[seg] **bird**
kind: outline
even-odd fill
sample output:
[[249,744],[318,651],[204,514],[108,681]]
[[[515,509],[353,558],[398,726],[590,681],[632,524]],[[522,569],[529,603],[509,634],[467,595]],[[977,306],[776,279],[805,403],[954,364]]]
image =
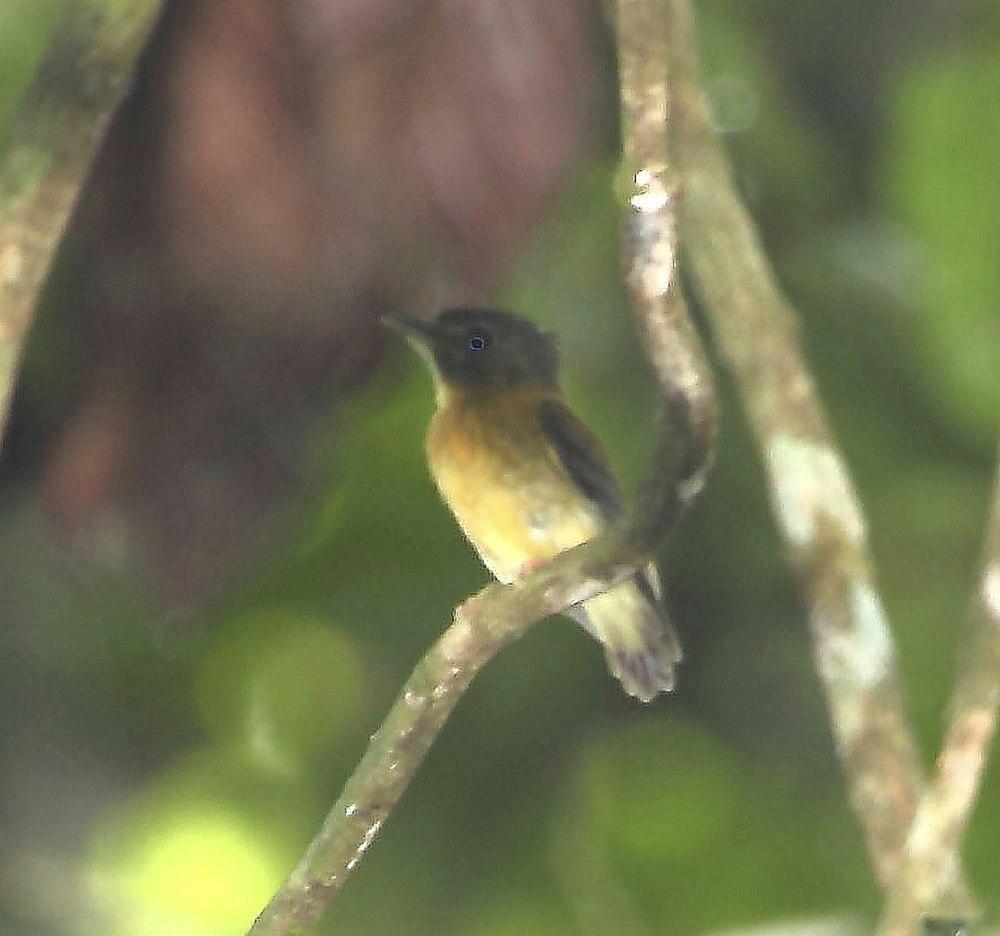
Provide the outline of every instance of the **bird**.
[[[402,333],[430,367],[437,404],[426,433],[425,446],[429,470],[441,496],[485,566],[500,583],[512,584],[560,553],[595,537],[623,513],[623,496],[599,441],[568,405],[559,387],[559,358],[555,337],[524,317],[496,309],[465,307],[446,309],[428,321],[393,312],[382,318]],[[566,611],[603,647],[608,667],[628,694],[646,703],[673,689],[682,653],[679,638],[663,606],[661,582],[652,562],[634,576]]]

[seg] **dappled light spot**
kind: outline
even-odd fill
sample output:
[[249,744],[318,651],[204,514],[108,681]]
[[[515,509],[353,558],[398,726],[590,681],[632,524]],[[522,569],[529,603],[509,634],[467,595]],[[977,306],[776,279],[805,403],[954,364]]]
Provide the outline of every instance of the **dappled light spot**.
[[98,901],[115,921],[114,936],[233,936],[241,935],[281,876],[280,866],[253,841],[235,818],[224,814],[180,814],[167,815],[129,844],[110,866],[96,865],[91,868],[91,884]]

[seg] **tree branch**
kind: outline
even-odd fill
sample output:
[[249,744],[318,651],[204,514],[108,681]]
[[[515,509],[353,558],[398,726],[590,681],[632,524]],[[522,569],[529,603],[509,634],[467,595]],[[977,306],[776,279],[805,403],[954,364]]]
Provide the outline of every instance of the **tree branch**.
[[[807,601],[817,669],[825,690],[837,746],[849,782],[851,802],[865,832],[869,851],[882,888],[888,893],[898,875],[909,827],[924,786],[917,751],[902,704],[894,644],[873,576],[863,512],[846,469],[829,432],[822,407],[799,345],[797,316],[775,281],[752,221],[736,189],[730,167],[708,117],[700,86],[690,0],[672,0],[673,152],[684,183],[681,226],[683,248],[719,350],[734,378],[764,465],[778,528]],[[952,891],[956,904],[969,905],[957,867]]]
[[457,609],[453,624],[419,663],[297,868],[251,927],[252,936],[282,936],[305,933],[343,884],[379,831],[472,678],[501,648],[524,634],[536,622],[603,591],[642,568],[685,504],[703,485],[715,433],[714,391],[699,339],[691,324],[675,275],[676,230],[674,190],[667,162],[667,93],[663,54],[666,44],[666,0],[622,0],[618,20],[625,171],[628,186],[624,220],[623,259],[635,312],[664,399],[664,423],[656,464],[635,509],[621,526],[560,556],[513,587],[491,585]]
[[305,933],[344,884],[419,768],[422,760],[475,675],[503,647],[525,634],[534,624],[629,577],[649,559],[648,552],[635,550],[624,533],[609,533],[564,554],[514,587],[491,585],[456,609],[453,623],[418,664],[296,869],[249,930],[253,936],[285,936]]
[[[615,17],[619,73],[623,150],[620,184],[628,196],[623,216],[623,251],[624,276],[646,349],[651,358],[663,398],[668,425],[663,437],[667,445],[677,447],[670,426],[691,436],[688,464],[678,466],[682,484],[681,498],[696,495],[709,468],[717,430],[715,392],[702,342],[691,320],[676,277],[678,184],[670,153],[670,78],[667,61],[669,54],[669,0],[618,0]],[[639,502],[656,497],[656,491],[645,491]]]
[[158,14],[160,0],[79,0],[67,14],[49,48],[45,59],[14,120],[11,145],[0,166],[0,443],[3,435],[25,337],[40,293],[65,226],[90,167],[111,116],[126,91],[138,56]]
[[947,905],[948,895],[959,872],[962,842],[986,765],[991,741],[996,730],[1000,697],[1000,466],[998,471],[984,553],[983,570],[971,603],[970,620],[960,671],[952,699],[949,724],[932,783],[920,800],[906,842],[904,861],[878,930],[879,936],[915,936],[924,914],[968,921],[967,908]]

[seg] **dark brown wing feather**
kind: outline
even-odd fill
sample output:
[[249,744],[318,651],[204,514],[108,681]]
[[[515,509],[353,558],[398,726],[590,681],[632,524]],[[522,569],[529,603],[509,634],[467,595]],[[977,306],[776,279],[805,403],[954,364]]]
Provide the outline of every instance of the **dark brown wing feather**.
[[[537,416],[541,428],[576,486],[598,509],[607,523],[620,516],[623,508],[621,491],[599,442],[593,434],[565,404],[556,399],[545,399],[538,405]],[[659,578],[654,565],[636,574],[635,581],[642,593],[653,607],[662,610]]]
[[607,523],[620,515],[622,508],[621,492],[598,440],[564,403],[554,399],[547,399],[538,404],[537,419],[544,433],[576,487],[597,507]]

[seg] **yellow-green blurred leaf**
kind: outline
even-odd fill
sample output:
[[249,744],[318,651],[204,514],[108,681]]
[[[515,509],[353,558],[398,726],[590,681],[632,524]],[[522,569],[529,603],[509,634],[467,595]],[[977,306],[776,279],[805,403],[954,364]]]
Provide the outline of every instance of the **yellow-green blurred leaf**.
[[205,725],[216,739],[240,744],[260,767],[280,773],[292,773],[333,749],[345,727],[353,724],[360,707],[363,671],[356,650],[350,640],[323,619],[291,609],[275,608],[257,611],[229,622],[214,640],[213,645],[200,664],[197,681],[197,702]]

